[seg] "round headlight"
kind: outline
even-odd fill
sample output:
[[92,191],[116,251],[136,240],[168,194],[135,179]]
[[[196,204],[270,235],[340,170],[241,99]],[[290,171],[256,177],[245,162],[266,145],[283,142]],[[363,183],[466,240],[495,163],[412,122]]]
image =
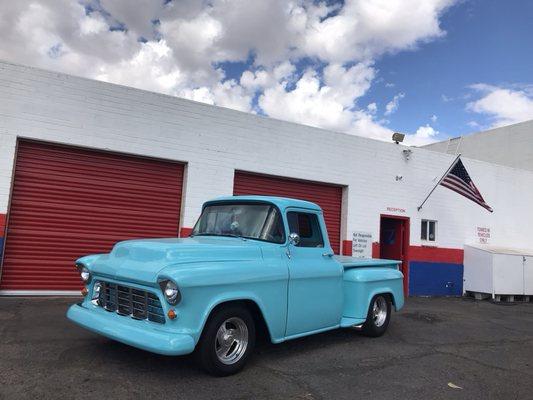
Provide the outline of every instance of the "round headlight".
[[88,283],[90,280],[90,271],[86,268],[88,267],[83,266],[80,270],[80,274],[81,278],[84,283]]
[[179,300],[179,291],[177,286],[174,282],[169,280],[168,282],[167,280],[164,290],[164,294],[166,299],[168,303],[173,305],[177,303]]

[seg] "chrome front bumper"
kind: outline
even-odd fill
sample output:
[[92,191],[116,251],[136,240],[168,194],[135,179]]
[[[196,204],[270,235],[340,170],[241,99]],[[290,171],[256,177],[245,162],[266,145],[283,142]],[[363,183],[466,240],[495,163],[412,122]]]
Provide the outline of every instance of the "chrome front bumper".
[[102,308],[96,307],[90,309],[78,304],[74,304],[68,309],[67,316],[70,320],[83,327],[91,331],[134,347],[154,353],[166,355],[182,355],[192,353],[195,347],[195,342],[193,337],[187,334],[173,332],[169,330],[163,325],[146,320],[137,320],[130,318],[126,318],[115,313],[110,313]]

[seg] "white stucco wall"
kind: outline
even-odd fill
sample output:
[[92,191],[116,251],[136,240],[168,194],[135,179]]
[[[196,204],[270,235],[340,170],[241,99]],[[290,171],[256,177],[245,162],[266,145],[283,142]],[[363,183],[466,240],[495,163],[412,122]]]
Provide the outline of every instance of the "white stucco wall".
[[[402,154],[403,146],[281,121],[129,88],[6,63],[0,63],[0,214],[7,211],[17,136],[187,162],[184,206],[182,210],[182,227],[192,227],[204,201],[217,196],[232,194],[234,169],[346,185],[342,239],[348,239],[354,230],[373,232],[374,241],[378,240],[379,214],[396,214],[411,217],[411,245],[419,245],[421,217],[438,220],[438,246],[458,248],[475,240],[476,227],[490,227],[492,244],[520,247],[533,247],[529,229],[533,224],[533,215],[530,206],[533,195],[533,172],[520,170],[467,159],[462,160],[482,194],[495,211],[492,215],[479,206],[443,187],[438,188],[420,212],[416,208],[452,161],[454,156],[413,147],[410,160],[406,162]],[[406,211],[389,211],[388,206]],[[397,182],[396,175],[404,177]]]
[[465,156],[474,159],[486,161],[491,163],[513,167],[533,171],[533,120],[529,120],[524,122],[475,133],[452,140],[450,144],[448,140],[427,145],[423,147],[431,150],[448,153],[460,153]]

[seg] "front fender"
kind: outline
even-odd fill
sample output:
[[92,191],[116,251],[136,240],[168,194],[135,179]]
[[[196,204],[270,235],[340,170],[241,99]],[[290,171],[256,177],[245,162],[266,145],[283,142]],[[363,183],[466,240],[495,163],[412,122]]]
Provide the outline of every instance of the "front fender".
[[193,263],[185,265],[166,266],[160,273],[157,279],[171,279],[177,284],[180,291],[182,300],[175,308],[178,314],[180,329],[194,337],[196,344],[199,339],[208,318],[215,307],[226,302],[244,300],[254,302],[262,314],[271,337],[273,341],[283,339],[286,321],[288,272],[281,263],[265,264],[256,260],[249,261]]
[[273,338],[279,336],[278,331],[284,332],[285,326],[276,327],[276,322],[270,313],[266,311],[266,307],[262,300],[253,293],[249,291],[238,291],[240,292],[227,293],[221,294],[212,298],[205,312],[202,316],[202,320],[200,332],[202,332],[209,317],[213,312],[214,309],[219,306],[226,303],[242,301],[249,301],[255,303],[259,310],[266,324],[270,337]]
[[94,255],[89,255],[78,258],[75,263],[78,264],[78,263],[82,264],[88,268],[91,269],[92,265],[102,256],[106,254],[92,254]]

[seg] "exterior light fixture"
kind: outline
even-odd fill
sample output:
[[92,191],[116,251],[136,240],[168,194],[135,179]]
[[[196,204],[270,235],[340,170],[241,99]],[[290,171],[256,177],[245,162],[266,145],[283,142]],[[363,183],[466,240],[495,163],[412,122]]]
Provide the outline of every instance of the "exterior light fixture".
[[392,140],[397,144],[398,144],[404,141],[405,134],[399,133],[400,132],[395,132],[392,136]]

